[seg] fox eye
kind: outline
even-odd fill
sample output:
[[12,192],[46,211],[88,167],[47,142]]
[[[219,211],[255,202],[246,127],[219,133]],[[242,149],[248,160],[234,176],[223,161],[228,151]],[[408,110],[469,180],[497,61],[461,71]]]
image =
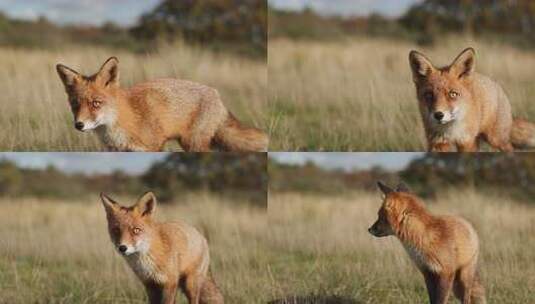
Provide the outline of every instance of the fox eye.
[[140,233],[141,233],[141,229],[137,227],[133,228],[133,233],[136,235]]
[[434,100],[434,94],[431,92],[426,92],[424,95],[424,100],[429,103],[433,102]]
[[93,102],[92,100],[92,106],[95,108],[99,108],[101,106],[102,102],[98,100],[94,100]]
[[448,94],[451,99],[455,99],[459,97],[460,95],[461,94],[453,90],[450,90]]

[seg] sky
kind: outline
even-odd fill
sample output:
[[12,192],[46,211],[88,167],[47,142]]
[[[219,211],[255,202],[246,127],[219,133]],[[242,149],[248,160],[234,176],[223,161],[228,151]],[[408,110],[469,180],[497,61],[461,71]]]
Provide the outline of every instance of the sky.
[[110,21],[125,26],[134,24],[139,16],[143,13],[152,9],[158,4],[160,0],[0,0],[0,10],[12,17],[33,20],[40,16],[46,16],[48,19],[61,24],[83,24],[100,25],[106,21]]
[[282,163],[291,164],[303,164],[310,161],[326,169],[342,169],[347,171],[355,169],[369,169],[374,166],[380,166],[386,169],[393,170],[397,170],[405,168],[411,160],[422,155],[424,153],[390,153],[386,152],[380,153],[363,152],[357,153],[324,153],[320,152],[304,153],[298,153],[281,152],[277,153],[268,153],[270,157]]
[[20,166],[27,168],[45,168],[49,165],[53,165],[59,170],[70,173],[83,173],[87,174],[100,173],[109,173],[118,169],[131,174],[138,174],[143,172],[150,167],[151,164],[166,157],[169,153],[71,153],[73,152],[65,153],[58,152],[54,153],[38,152],[34,153],[30,152],[19,152],[15,153],[8,152],[4,153],[0,153],[0,159],[7,159],[15,162]]
[[386,16],[395,17],[402,15],[410,6],[422,0],[268,0],[268,3],[274,7],[283,9],[294,10],[301,10],[306,7],[309,7],[322,14],[329,15],[356,16],[365,16],[375,12]]

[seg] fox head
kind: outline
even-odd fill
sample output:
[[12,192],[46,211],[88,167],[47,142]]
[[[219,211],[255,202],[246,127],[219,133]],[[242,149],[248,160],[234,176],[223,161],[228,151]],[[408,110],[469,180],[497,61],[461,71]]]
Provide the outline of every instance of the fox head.
[[467,48],[459,54],[455,60],[448,66],[441,68],[435,68],[428,58],[419,52],[411,51],[409,56],[409,60],[418,97],[420,110],[424,119],[428,121],[431,125],[445,125],[454,122],[464,115],[465,106],[471,99],[470,92],[467,88],[466,84],[470,82],[475,68],[475,52],[473,48]]
[[66,66],[59,64],[55,67],[64,85],[72,112],[74,116],[74,125],[77,130],[82,131],[91,130],[103,125],[110,125],[114,123],[116,117],[115,102],[115,93],[119,86],[119,81],[118,58],[112,57],[105,62],[97,73],[91,76],[85,76]]
[[152,192],[148,192],[141,197],[134,206],[126,207],[122,206],[118,203],[102,193],[101,194],[101,199],[106,212],[110,237],[112,242],[120,253],[126,256],[138,253],[147,253],[150,247],[150,241],[152,236],[155,232],[153,231],[152,218],[155,208],[157,202],[156,198]]
[[403,183],[399,184],[395,190],[387,186],[381,182],[378,182],[378,186],[383,194],[383,202],[378,212],[378,218],[376,221],[368,230],[373,236],[379,237],[383,237],[395,234],[396,229],[401,223],[408,212],[410,207],[410,200],[406,200],[409,190]]

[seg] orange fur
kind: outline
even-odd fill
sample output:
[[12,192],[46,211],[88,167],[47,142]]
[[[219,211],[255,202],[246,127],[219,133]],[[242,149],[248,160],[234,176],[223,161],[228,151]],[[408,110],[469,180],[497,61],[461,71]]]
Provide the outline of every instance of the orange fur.
[[535,147],[535,125],[525,122],[513,121],[510,103],[501,86],[491,79],[475,72],[475,52],[471,47],[460,53],[451,65],[441,68],[437,68],[422,54],[412,50],[409,56],[409,60],[417,93],[417,97],[427,139],[429,151],[445,152],[454,150],[471,152],[479,150],[479,140],[486,140],[492,147],[501,151],[512,151],[513,147]]
[[121,88],[119,84],[118,60],[114,56],[105,62],[98,73],[88,78],[63,65],[57,65],[57,71],[65,87],[74,117],[76,127],[83,131],[95,129],[100,138],[110,151],[161,151],[168,140],[177,139],[184,150],[197,152],[210,151],[215,147],[228,151],[267,151],[268,141],[267,135],[258,129],[245,127],[231,115],[222,102],[217,90],[204,85],[185,80],[171,79],[157,79],[137,84],[129,88]]
[[210,257],[207,241],[194,227],[182,222],[159,223],[152,218],[156,203],[156,197],[150,192],[142,196],[134,206],[126,207],[120,205],[105,195],[101,194],[101,199],[106,211],[110,236],[112,242],[144,285],[151,304],[168,304],[175,303],[176,289],[180,287],[188,299],[190,304],[223,304],[223,298],[209,270]]
[[472,226],[464,219],[454,216],[439,216],[431,214],[417,196],[408,192],[404,186],[394,190],[379,182],[380,188],[384,195],[384,200],[378,214],[378,220],[368,229],[371,234],[378,237],[393,235],[398,238],[417,267],[424,276],[429,298],[431,304],[446,304],[452,289],[457,298],[464,304],[477,304],[486,303],[485,292],[477,271],[479,251],[479,242],[477,234]]

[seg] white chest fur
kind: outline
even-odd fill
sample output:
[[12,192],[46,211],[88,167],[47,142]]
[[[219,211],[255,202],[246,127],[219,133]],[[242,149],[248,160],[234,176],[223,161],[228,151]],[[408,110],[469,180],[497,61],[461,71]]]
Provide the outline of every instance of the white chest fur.
[[137,253],[129,256],[125,257],[128,263],[134,272],[140,280],[145,281],[150,281],[160,283],[164,283],[167,281],[167,277],[165,273],[158,267],[153,259],[149,255]]
[[98,128],[97,131],[99,138],[106,146],[112,150],[121,151],[146,151],[143,148],[136,146],[128,135],[126,131],[121,128],[117,126],[110,127],[106,126],[101,127],[103,128]]
[[433,126],[432,133],[432,137],[436,140],[442,140],[447,141],[453,143],[457,142],[460,143],[467,142],[473,135],[469,133],[465,125],[462,121],[455,121],[445,125],[437,125]]

